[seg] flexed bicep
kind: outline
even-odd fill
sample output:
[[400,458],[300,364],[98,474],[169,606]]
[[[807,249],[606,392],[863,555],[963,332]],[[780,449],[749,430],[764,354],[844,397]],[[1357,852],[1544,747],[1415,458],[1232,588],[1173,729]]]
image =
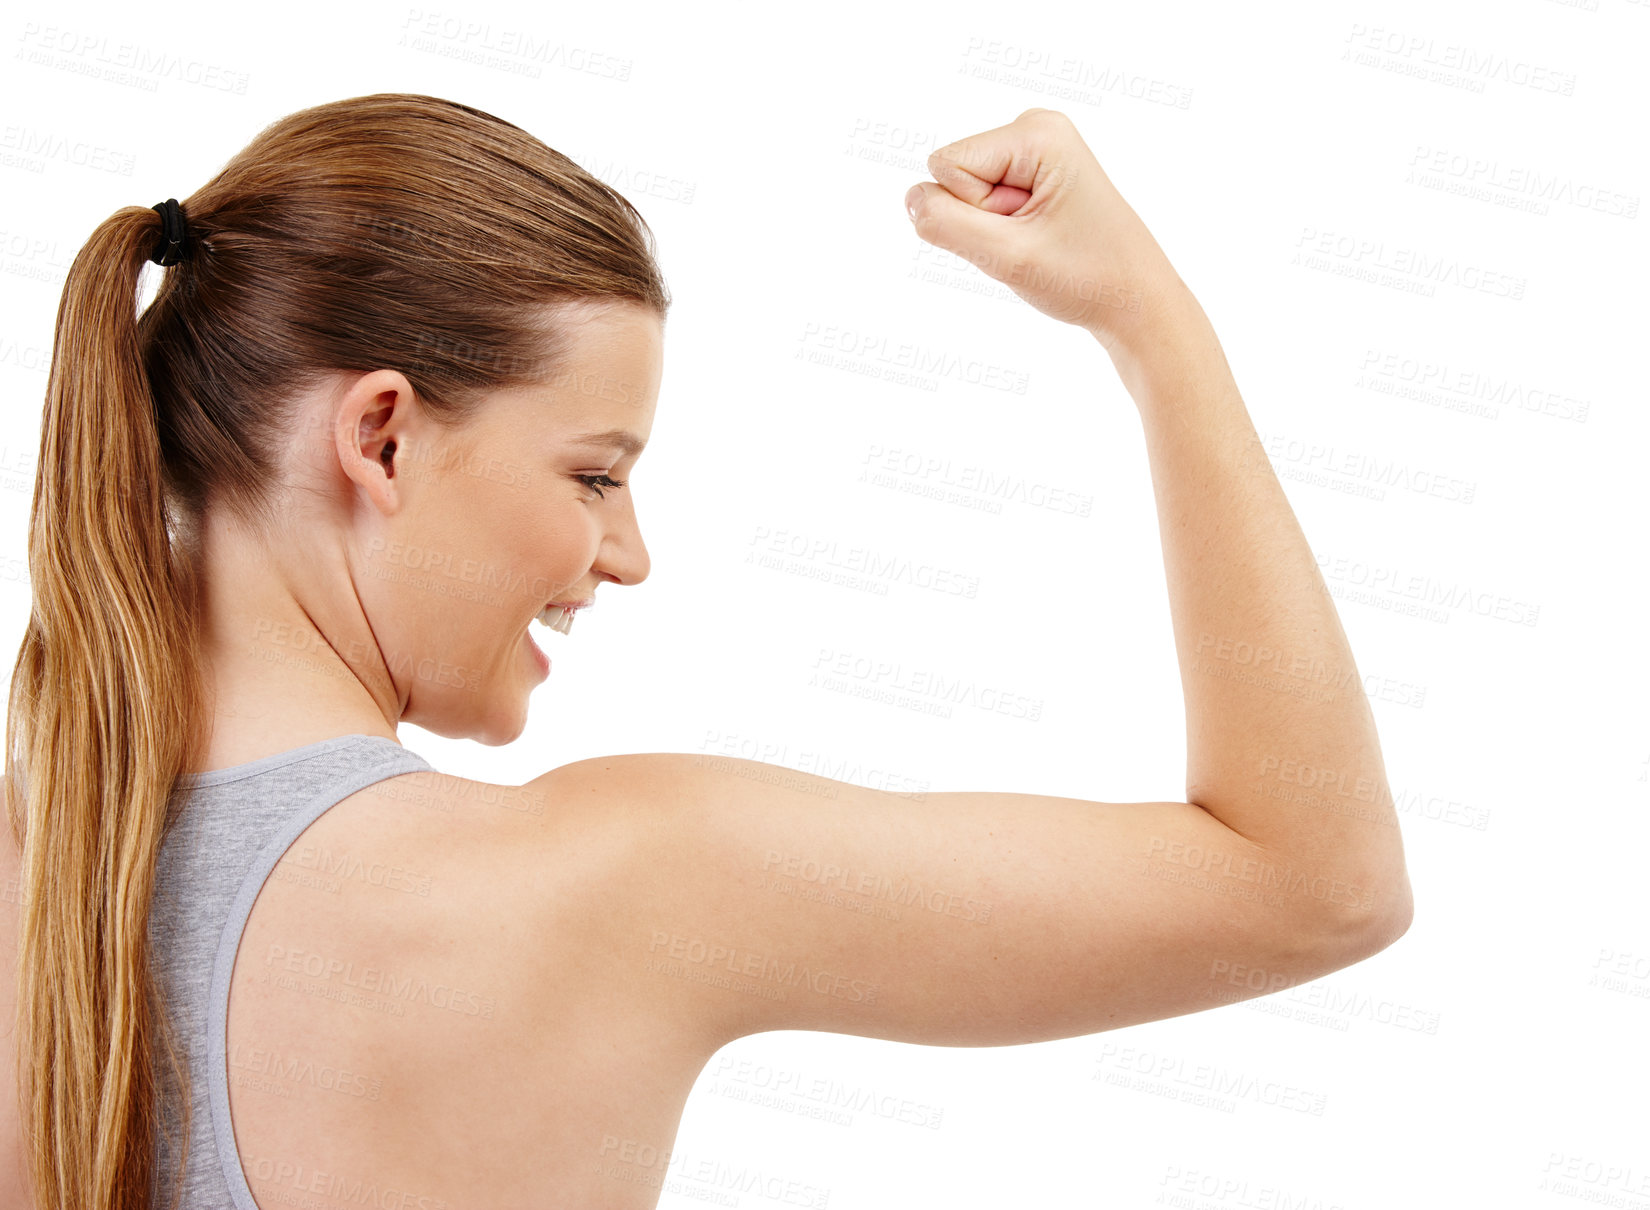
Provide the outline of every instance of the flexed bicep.
[[[564,796],[598,795],[627,855],[615,864],[606,942],[637,995],[663,1002],[715,1045],[764,1030],[808,1029],[935,1045],[994,1046],[1072,1037],[1217,1006],[1313,978],[1356,960],[1357,941],[1336,930],[1303,876],[1190,803],[1114,803],[1026,794],[957,792],[902,796],[748,760],[652,753],[582,762],[547,775]],[[1245,984],[1256,970],[1266,972],[1260,987]]]

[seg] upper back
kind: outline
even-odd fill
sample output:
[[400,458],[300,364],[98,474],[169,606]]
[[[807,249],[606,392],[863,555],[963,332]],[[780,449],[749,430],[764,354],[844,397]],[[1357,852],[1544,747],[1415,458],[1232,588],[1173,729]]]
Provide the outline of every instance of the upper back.
[[[190,1134],[207,1164],[190,1159],[185,1207],[390,1204],[405,1205],[541,1205],[550,1191],[570,1204],[653,1205],[659,1190],[593,1173],[607,1139],[629,1136],[668,1152],[685,1099],[711,1050],[700,1039],[669,1037],[668,1008],[627,993],[636,976],[602,945],[615,871],[629,868],[623,833],[596,824],[604,812],[594,803],[561,801],[551,789],[495,785],[410,767],[393,741],[374,740],[381,750],[345,747],[288,768],[329,789],[297,810],[270,809],[271,778],[242,780],[243,792],[200,811],[195,829],[179,828],[162,857],[152,929],[158,969],[192,1048],[191,1078],[209,1086],[192,1097],[205,1127]],[[249,865],[243,814],[253,821],[281,819]],[[213,868],[227,870],[210,909],[194,885]],[[201,953],[216,949],[210,995],[201,996]],[[230,834],[239,857],[231,863],[212,852]],[[229,883],[240,887],[226,919],[221,904]]]
[[[189,796],[166,836],[157,865],[149,931],[153,968],[189,1081],[189,1147],[183,1162],[163,1136],[180,1127],[181,1098],[161,1103],[155,1206],[181,1188],[180,1210],[291,1204],[538,1205],[548,1193],[618,1207],[655,1205],[663,1171],[613,1172],[610,1143],[668,1155],[688,1092],[715,1046],[648,1017],[660,1008],[628,992],[635,972],[618,968],[603,946],[608,912],[624,911],[610,891],[630,855],[597,802],[558,799],[552,779],[528,786],[495,785],[442,774],[392,740],[350,735],[186,780],[178,794]],[[0,854],[0,1008],[7,1022],[6,1053],[0,1059],[0,1210],[28,1210],[10,1028],[21,861],[7,834]],[[177,1098],[161,1059],[156,1069],[165,1092]]]
[[233,973],[240,953],[244,928],[266,886],[288,879],[294,855],[303,852],[301,836],[328,812],[361,791],[401,774],[430,771],[429,763],[391,739],[348,734],[223,769],[184,777],[173,794],[173,815],[157,859],[149,922],[151,966],[178,1054],[186,1061],[190,1112],[187,1159],[179,1155],[173,1140],[182,1123],[183,1094],[165,1059],[164,1039],[156,1038],[157,1077],[162,1089],[156,1180],[163,1191],[181,1174],[185,1205],[250,1205],[239,1174],[230,1122],[228,1053],[224,1041]]

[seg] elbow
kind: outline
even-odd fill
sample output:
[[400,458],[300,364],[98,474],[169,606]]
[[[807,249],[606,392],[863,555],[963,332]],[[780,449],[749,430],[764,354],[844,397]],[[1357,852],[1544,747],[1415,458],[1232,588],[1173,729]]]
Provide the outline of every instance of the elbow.
[[1332,946],[1346,966],[1373,956],[1393,945],[1407,933],[1413,921],[1413,896],[1407,877],[1402,877],[1376,895],[1369,909],[1355,914],[1339,914],[1329,927]]

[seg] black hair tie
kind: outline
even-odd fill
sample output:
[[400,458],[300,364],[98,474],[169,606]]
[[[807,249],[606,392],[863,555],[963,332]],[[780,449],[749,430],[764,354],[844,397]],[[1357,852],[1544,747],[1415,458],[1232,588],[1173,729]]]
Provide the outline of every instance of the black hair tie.
[[173,198],[150,207],[162,215],[163,231],[161,239],[150,256],[151,261],[163,266],[170,266],[185,259],[186,228],[184,214],[177,200]]

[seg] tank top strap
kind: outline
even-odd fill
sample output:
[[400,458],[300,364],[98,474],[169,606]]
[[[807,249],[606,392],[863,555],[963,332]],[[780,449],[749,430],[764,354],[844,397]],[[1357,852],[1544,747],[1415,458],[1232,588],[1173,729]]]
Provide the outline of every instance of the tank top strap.
[[[230,1117],[227,1024],[231,977],[243,932],[260,891],[288,849],[309,826],[350,794],[400,774],[434,770],[427,760],[388,737],[356,734],[339,736],[229,768],[184,776],[175,788],[175,817],[161,848],[150,920],[150,937],[155,968],[177,1036],[189,1056],[192,1120],[180,1210],[232,1205],[238,1210],[258,1210],[238,1156]],[[166,1105],[157,1159],[155,1192],[165,1205],[177,1172],[164,1137],[178,1128],[173,1106]]]

